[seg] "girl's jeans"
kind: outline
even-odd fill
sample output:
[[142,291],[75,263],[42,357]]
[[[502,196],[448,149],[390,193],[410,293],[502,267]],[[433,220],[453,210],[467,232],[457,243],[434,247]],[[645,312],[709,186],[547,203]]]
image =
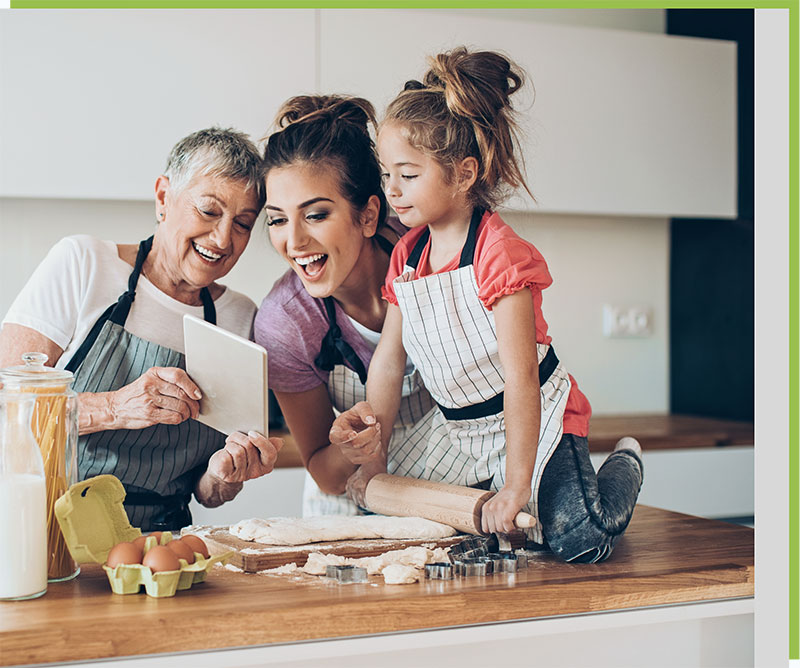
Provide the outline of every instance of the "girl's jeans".
[[643,479],[643,468],[640,458],[633,451],[625,449],[612,452],[596,474],[589,458],[587,438],[565,433],[544,469],[538,496],[538,511],[545,539],[551,550],[565,561],[591,563],[603,561],[611,554],[614,544],[624,532],[631,518]]

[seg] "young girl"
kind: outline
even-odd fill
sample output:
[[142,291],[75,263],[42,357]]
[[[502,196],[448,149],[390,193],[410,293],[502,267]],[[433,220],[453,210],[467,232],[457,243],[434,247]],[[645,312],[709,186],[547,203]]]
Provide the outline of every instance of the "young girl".
[[[606,558],[629,522],[642,481],[641,449],[633,438],[622,439],[596,476],[587,453],[589,403],[556,355],[542,311],[542,291],[553,282],[539,250],[516,234],[493,210],[507,191],[525,184],[514,152],[516,131],[509,98],[524,82],[520,70],[501,54],[460,49],[434,57],[422,83],[412,80],[388,107],[377,141],[387,199],[405,226],[412,228],[395,246],[382,294],[389,304],[381,338],[369,368],[367,399],[381,425],[391,425],[398,406],[402,373],[409,355],[438,406],[450,440],[428,450],[424,478],[498,491],[483,508],[482,529],[488,533],[514,530],[514,518],[521,509],[535,515],[541,524],[528,535],[538,543],[545,541],[564,560],[597,562]],[[333,430],[338,439],[365,442],[380,431],[371,426],[357,436],[356,421],[346,415]],[[350,494],[360,499],[366,481],[383,467],[380,456],[362,465]],[[370,410],[361,406],[359,417],[367,425]]]

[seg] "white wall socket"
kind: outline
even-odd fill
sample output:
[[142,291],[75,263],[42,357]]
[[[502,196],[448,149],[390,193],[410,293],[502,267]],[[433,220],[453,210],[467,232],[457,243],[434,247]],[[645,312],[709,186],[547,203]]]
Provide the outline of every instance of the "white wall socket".
[[652,336],[652,308],[645,306],[618,306],[605,304],[603,308],[603,336],[613,338],[646,337]]

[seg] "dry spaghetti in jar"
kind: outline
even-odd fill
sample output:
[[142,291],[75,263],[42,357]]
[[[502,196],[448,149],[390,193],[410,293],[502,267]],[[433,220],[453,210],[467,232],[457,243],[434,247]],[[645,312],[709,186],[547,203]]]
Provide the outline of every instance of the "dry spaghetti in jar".
[[4,368],[0,372],[0,380],[10,401],[15,392],[36,398],[31,420],[31,429],[39,446],[43,458],[47,496],[47,523],[48,581],[52,582],[70,579],[79,574],[79,568],[69,551],[54,513],[54,503],[78,479],[77,454],[78,424],[77,394],[70,388],[74,377],[71,372],[46,366],[47,357],[44,353],[30,352],[22,355],[23,365]]

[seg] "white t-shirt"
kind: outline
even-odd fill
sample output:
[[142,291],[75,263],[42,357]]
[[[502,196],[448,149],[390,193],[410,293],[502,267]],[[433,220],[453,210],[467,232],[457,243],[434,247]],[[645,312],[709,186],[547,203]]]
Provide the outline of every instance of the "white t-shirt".
[[[127,283],[133,267],[119,257],[116,244],[86,235],[77,235],[64,238],[54,245],[13,302],[3,321],[29,327],[49,338],[65,351],[56,364],[56,368],[64,368],[82,343],[101,314],[127,290]],[[203,307],[186,305],[164,294],[141,273],[136,288],[136,296],[125,324],[125,329],[135,336],[180,352],[184,352],[182,316],[187,313],[203,319]],[[247,296],[227,288],[214,302],[219,326],[246,338],[252,338],[252,327],[256,306]]]

